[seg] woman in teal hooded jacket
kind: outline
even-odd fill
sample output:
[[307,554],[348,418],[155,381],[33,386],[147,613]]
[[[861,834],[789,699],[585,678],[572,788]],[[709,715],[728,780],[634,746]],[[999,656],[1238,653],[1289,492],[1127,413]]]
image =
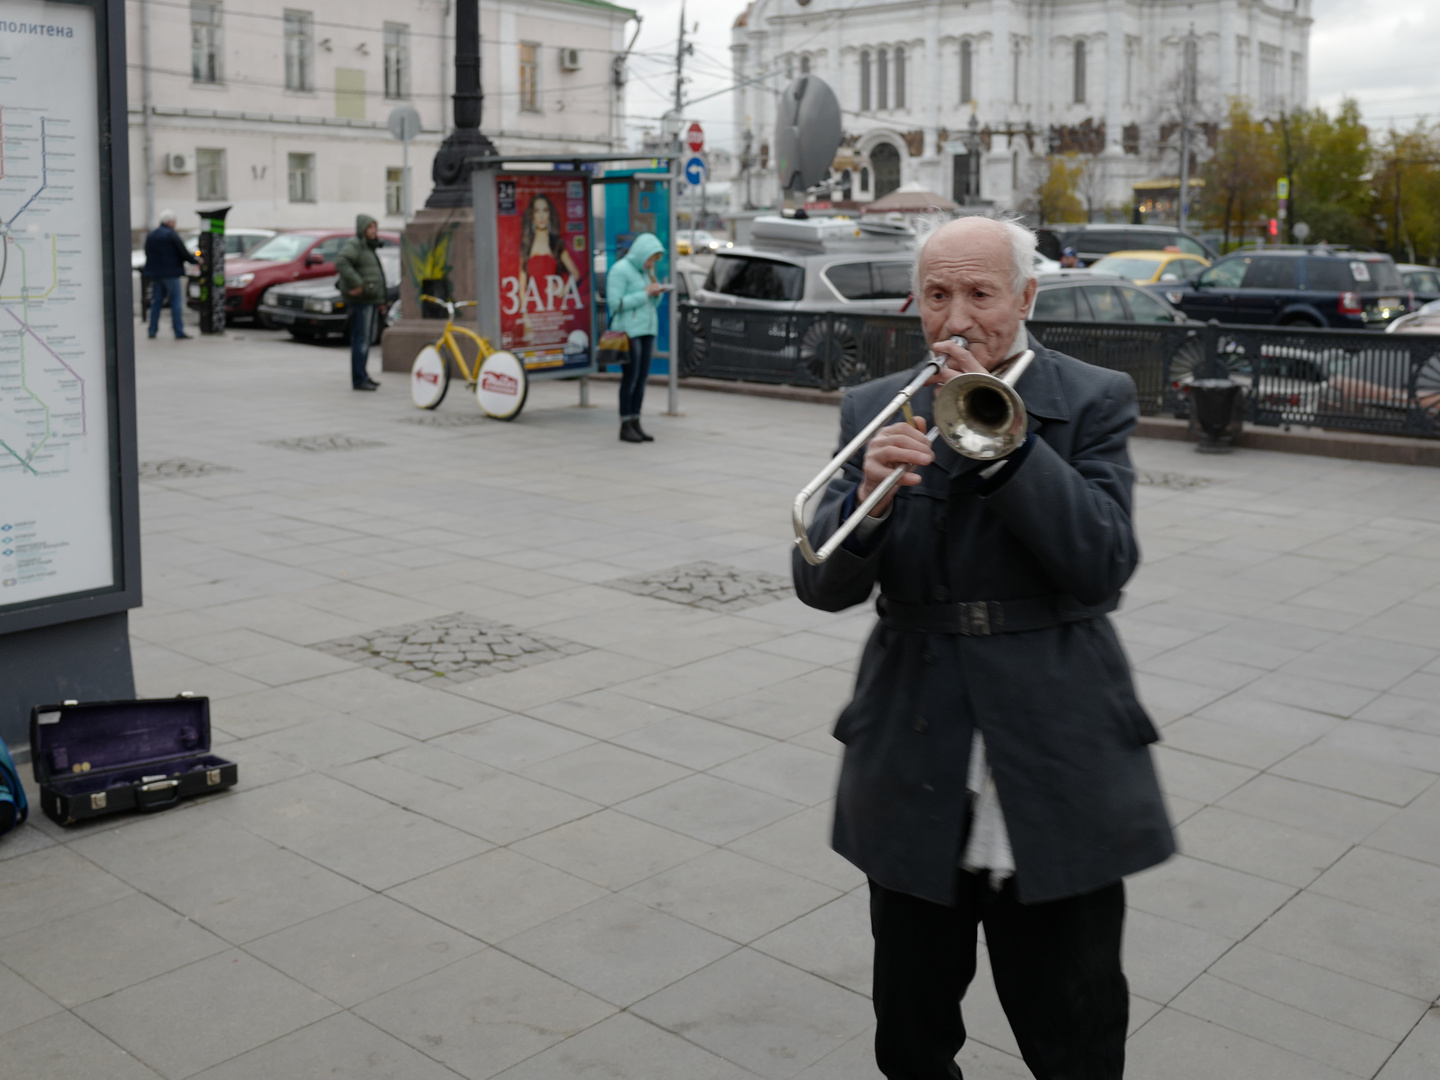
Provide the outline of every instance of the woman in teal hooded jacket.
[[619,398],[620,440],[630,442],[646,442],[654,440],[640,428],[639,419],[658,327],[658,308],[664,289],[655,279],[655,267],[663,253],[663,247],[655,235],[647,232],[636,236],[627,253],[610,269],[607,281],[606,298],[610,316],[610,328],[626,332],[630,342],[628,358],[622,362],[622,379]]

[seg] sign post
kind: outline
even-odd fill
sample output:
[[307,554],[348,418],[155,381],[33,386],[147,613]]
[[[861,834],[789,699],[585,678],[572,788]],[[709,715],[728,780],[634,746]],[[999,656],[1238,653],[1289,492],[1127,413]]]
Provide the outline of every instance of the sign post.
[[392,109],[387,122],[388,129],[394,138],[402,142],[401,213],[404,220],[408,222],[411,212],[411,185],[408,161],[408,143],[421,133],[421,117],[413,105],[403,104]]
[[13,745],[25,744],[31,707],[56,700],[126,698],[134,695],[126,611],[141,603],[130,249],[124,0],[87,0],[71,3],[9,0],[0,30],[0,77],[5,81],[4,174],[0,176],[0,246],[0,321],[9,331],[0,336],[0,578],[0,735]]

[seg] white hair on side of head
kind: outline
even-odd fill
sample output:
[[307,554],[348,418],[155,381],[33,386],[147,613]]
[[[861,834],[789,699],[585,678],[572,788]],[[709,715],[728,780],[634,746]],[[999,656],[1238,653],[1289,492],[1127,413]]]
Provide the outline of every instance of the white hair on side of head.
[[162,211],[158,219],[161,224],[174,224],[176,220],[175,211],[166,209]]
[[937,216],[917,218],[915,225],[916,238],[914,263],[912,267],[912,291],[918,303],[921,287],[919,272],[924,250],[930,241],[942,228],[952,222],[976,217],[998,223],[1004,227],[1010,244],[1012,260],[1011,284],[1015,294],[1022,292],[1030,280],[1036,279],[1035,259],[1037,240],[1036,233],[1023,224],[1018,216],[1008,211],[998,209],[979,214],[971,214],[953,218]]

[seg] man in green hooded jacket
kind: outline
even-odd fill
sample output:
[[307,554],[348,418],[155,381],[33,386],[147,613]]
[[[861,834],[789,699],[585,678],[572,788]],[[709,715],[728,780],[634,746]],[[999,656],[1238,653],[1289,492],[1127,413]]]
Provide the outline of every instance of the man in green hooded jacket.
[[384,273],[376,252],[382,243],[378,236],[378,224],[371,216],[360,213],[356,221],[356,235],[345,244],[336,259],[335,265],[339,278],[339,289],[347,304],[351,351],[352,385],[354,389],[370,391],[377,389],[379,384],[370,378],[367,372],[368,352],[375,333],[375,320],[383,308],[387,295]]

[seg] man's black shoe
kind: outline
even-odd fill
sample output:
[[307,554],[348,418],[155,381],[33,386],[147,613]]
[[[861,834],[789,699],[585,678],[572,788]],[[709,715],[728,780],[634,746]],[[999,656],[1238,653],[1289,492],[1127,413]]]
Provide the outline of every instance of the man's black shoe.
[[645,432],[641,427],[638,418],[632,422],[634,430],[640,435],[642,441],[647,442],[651,442],[655,441],[653,437]]
[[626,420],[621,423],[619,438],[622,441],[633,443],[640,443],[646,441],[644,436],[640,433],[634,420]]
[[352,389],[366,391],[376,391],[379,387],[379,383],[372,380],[368,380],[364,382],[354,385]]
[[192,336],[187,334],[176,335],[175,340],[190,340]]

